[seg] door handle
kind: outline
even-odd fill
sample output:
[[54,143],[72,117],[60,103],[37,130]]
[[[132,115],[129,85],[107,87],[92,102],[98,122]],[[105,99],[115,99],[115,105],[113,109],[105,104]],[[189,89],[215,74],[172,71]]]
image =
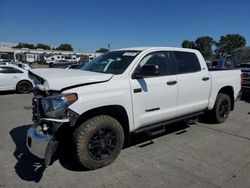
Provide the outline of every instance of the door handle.
[[167,84],[168,85],[172,86],[173,85],[177,84],[177,81],[168,81]]
[[142,90],[141,88],[137,88],[133,90],[134,93],[138,93],[143,91]]
[[13,78],[19,78],[17,76],[13,76]]
[[203,77],[202,80],[205,81],[209,80],[211,78],[207,77]]

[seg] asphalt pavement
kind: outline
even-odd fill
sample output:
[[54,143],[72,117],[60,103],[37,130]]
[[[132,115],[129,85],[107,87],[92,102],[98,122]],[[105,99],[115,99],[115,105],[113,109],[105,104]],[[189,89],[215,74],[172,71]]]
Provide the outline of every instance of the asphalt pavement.
[[32,125],[32,121],[31,104],[32,94],[21,95],[12,93],[0,93],[0,187],[75,187],[106,187],[110,188],[135,187],[217,187],[231,187],[250,188],[250,99],[240,101],[236,104],[235,109],[230,115],[229,119],[224,124],[213,124],[197,123],[190,125],[182,123],[167,126],[166,133],[151,139],[146,134],[138,135],[132,138],[133,144],[129,147],[123,149],[117,160],[112,164],[103,168],[91,171],[87,171],[81,168],[74,161],[69,151],[62,150],[57,160],[45,170],[43,166],[43,162],[30,154],[25,146],[26,133],[28,128]]

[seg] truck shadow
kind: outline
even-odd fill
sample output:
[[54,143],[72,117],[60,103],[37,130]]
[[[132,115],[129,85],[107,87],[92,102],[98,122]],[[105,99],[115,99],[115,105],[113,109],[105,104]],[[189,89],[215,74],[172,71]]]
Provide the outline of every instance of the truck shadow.
[[[130,144],[124,147],[123,150],[125,150],[131,147],[138,147],[142,148],[152,144],[154,143],[153,139],[173,133],[177,135],[179,135],[185,133],[186,131],[185,129],[189,128],[189,125],[183,122],[179,122],[181,123],[171,124],[173,125],[167,125],[165,131],[161,133],[154,136],[149,135],[151,134],[143,133],[131,136],[131,139]],[[61,165],[68,170],[73,171],[89,171],[88,169],[84,168],[77,162],[72,154],[72,148],[68,143],[70,143],[71,142],[67,142],[67,143],[63,144],[63,147],[59,147],[58,158]]]
[[[11,130],[9,133],[16,145],[16,148],[13,154],[17,160],[17,162],[15,166],[15,170],[17,174],[22,180],[27,181],[32,181],[36,182],[36,183],[40,181],[43,175],[44,169],[45,171],[44,161],[36,157],[29,152],[26,146],[26,136],[28,129],[33,125],[22,125],[24,126],[17,127]],[[165,130],[163,133],[153,136],[148,135],[150,134],[144,133],[139,134],[131,136],[131,143],[122,149],[124,150],[131,147],[138,147],[142,148],[154,143],[153,139],[173,133],[179,135],[185,133],[187,128],[189,128],[189,125],[185,123],[179,123],[177,124],[167,125]],[[66,139],[59,147],[57,152],[52,160],[52,163],[58,160],[61,165],[66,169],[72,171],[88,171],[88,169],[84,168],[77,162],[72,154],[72,147],[70,140]]]
[[250,103],[250,93],[246,93],[248,94],[244,94],[241,99],[241,100],[246,102],[249,103]]
[[11,130],[9,133],[11,136],[16,145],[16,148],[13,154],[17,160],[17,162],[15,166],[15,170],[17,174],[22,180],[29,181],[39,182],[41,179],[43,175],[43,173],[45,169],[43,160],[40,159],[32,155],[28,150],[26,146],[26,138],[27,130],[32,126],[30,125],[22,125],[24,126],[17,127]]

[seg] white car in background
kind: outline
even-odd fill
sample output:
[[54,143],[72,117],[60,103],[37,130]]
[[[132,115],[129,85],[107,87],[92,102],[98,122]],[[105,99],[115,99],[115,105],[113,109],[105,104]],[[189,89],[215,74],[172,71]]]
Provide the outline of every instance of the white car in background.
[[32,66],[26,63],[19,62],[7,61],[0,61],[0,65],[15,65],[23,69],[29,70],[32,69]]
[[19,93],[28,93],[32,91],[34,85],[32,81],[28,76],[28,70],[24,69],[21,68],[15,65],[10,65],[0,65],[0,91],[12,90],[16,90]]
[[13,62],[12,64],[17,66],[23,69],[28,70],[32,69],[31,65],[27,64],[28,63],[17,62]]

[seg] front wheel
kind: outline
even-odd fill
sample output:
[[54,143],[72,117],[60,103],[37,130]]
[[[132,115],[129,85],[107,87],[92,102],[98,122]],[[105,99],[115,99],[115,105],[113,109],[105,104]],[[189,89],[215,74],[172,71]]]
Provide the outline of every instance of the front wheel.
[[231,110],[231,102],[230,98],[227,94],[219,93],[217,96],[215,104],[213,109],[212,110],[211,114],[212,120],[216,123],[221,123],[225,122],[228,117]]
[[105,115],[101,115],[90,119],[85,122],[78,127],[75,131],[73,135],[74,153],[76,158],[80,163],[80,164],[89,169],[96,169],[110,164],[116,159],[120,152],[123,146],[124,140],[124,134],[123,129],[120,123],[115,119],[109,116]]

